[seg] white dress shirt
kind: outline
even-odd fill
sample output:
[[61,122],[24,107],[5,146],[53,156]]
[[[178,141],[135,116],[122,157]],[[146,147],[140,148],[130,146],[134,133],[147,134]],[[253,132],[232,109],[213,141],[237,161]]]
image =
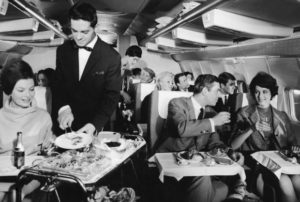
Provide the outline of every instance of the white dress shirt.
[[[203,108],[205,114],[205,107],[202,107],[192,95],[191,98],[191,99],[195,114],[196,119],[198,118],[201,108]],[[211,124],[212,132],[215,132],[215,125],[213,119],[209,118],[210,124]]]
[[[89,57],[91,53],[91,51],[89,51],[83,48],[79,48],[78,51],[79,70],[79,80],[80,80],[86,65]],[[93,40],[88,44],[87,43],[86,47],[89,47],[93,49],[97,41],[97,36],[95,36]]]

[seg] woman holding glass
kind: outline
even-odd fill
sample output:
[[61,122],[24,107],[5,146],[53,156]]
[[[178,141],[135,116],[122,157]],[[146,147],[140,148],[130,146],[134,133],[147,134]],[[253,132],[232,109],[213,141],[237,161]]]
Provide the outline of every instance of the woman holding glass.
[[[295,141],[295,137],[292,131],[289,118],[285,112],[278,110],[271,106],[271,101],[278,92],[278,88],[276,80],[270,75],[264,72],[259,72],[252,80],[250,84],[250,92],[255,101],[255,104],[244,107],[238,112],[231,145],[233,149],[239,149],[243,152],[248,154],[253,152],[270,150],[291,149],[299,150],[299,146],[292,146]],[[282,174],[279,181],[279,185],[281,190],[281,201],[290,202],[295,202],[300,200],[300,175],[288,175]],[[263,195],[264,183],[264,179],[263,174],[259,174],[256,182],[258,194]],[[247,160],[245,163],[248,164]]]

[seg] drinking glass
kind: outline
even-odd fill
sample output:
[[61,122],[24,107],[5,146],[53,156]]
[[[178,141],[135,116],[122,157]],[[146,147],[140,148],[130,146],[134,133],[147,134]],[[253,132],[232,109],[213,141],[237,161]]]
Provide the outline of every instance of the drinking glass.
[[[268,117],[260,117],[260,121],[262,124],[266,124],[266,125],[270,126],[269,119]],[[267,131],[269,130],[265,130],[263,131]]]

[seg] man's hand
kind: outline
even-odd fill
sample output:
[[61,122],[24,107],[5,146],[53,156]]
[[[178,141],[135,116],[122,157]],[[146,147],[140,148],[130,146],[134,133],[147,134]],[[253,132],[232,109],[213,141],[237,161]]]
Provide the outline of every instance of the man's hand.
[[236,162],[240,165],[243,166],[244,164],[244,157],[242,153],[233,151],[231,148],[227,154],[232,160]]
[[87,124],[82,127],[82,128],[77,131],[77,133],[86,133],[92,135],[94,134],[95,130],[96,129],[94,125],[90,123],[87,123]]
[[128,104],[129,104],[133,101],[131,101],[131,96],[127,93],[123,91],[120,92],[122,93],[120,93],[122,97],[123,98],[125,103]]
[[227,123],[230,123],[230,113],[228,112],[221,112],[219,113],[215,116],[212,118],[214,122],[215,126],[219,126],[223,125]]
[[296,145],[298,146],[294,145],[296,146],[291,146],[291,149],[293,153],[295,153],[299,154],[300,152],[300,146]]
[[59,127],[63,130],[64,130],[68,127],[71,127],[73,120],[74,122],[74,117],[72,112],[70,108],[68,109],[66,109],[59,113],[58,118]]

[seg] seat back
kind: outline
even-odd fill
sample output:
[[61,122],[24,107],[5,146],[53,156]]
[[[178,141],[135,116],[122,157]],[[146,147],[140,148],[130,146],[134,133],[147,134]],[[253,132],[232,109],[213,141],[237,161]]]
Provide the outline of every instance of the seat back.
[[51,114],[52,98],[52,96],[50,88],[48,88],[40,86],[35,86],[35,95],[34,97],[37,103],[37,105],[38,107],[43,109],[47,111]]
[[148,147],[151,155],[154,146],[158,138],[161,134],[168,114],[168,105],[171,99],[179,97],[188,97],[192,95],[193,94],[189,92],[171,91],[158,91],[156,90],[151,94],[149,110],[148,116],[149,114],[148,120],[147,135],[146,140],[147,138]]
[[136,123],[141,123],[141,109],[142,103],[146,96],[152,93],[152,92],[155,88],[155,84],[149,83],[137,83],[139,84],[134,84],[135,86],[135,99],[134,97],[135,104],[135,108],[134,119]]

